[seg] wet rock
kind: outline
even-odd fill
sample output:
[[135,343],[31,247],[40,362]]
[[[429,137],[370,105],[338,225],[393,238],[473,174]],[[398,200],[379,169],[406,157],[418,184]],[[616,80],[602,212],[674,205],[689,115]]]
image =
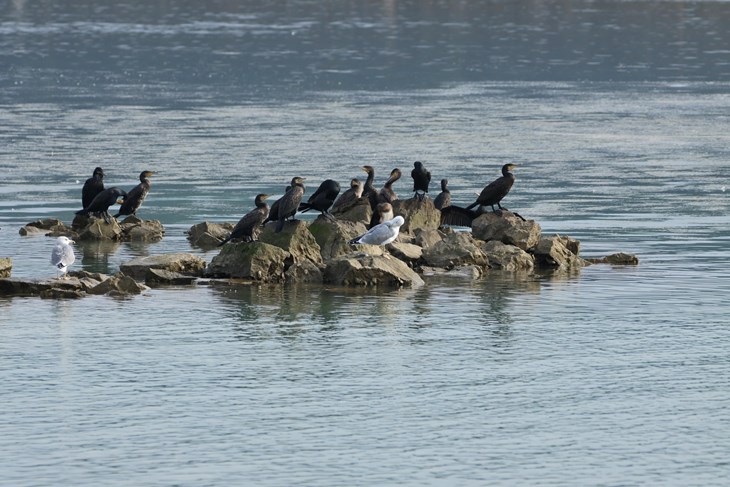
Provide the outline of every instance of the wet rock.
[[218,255],[213,258],[205,271],[205,277],[222,277],[254,279],[260,281],[283,281],[287,262],[291,262],[291,254],[276,246],[261,242],[240,242],[226,244]]
[[509,271],[526,270],[534,269],[534,257],[521,249],[513,245],[508,245],[497,240],[481,243],[481,248],[487,256],[490,267]]
[[[78,228],[78,240],[122,240],[122,230],[116,219],[112,218],[109,223],[106,223],[103,218],[89,217],[79,215],[74,220],[73,228]],[[85,226],[81,227],[77,227],[77,221],[81,216],[85,222]]]
[[161,240],[164,236],[165,230],[160,221],[156,220],[143,220],[134,215],[130,215],[119,224],[122,232],[122,239],[126,241],[139,241],[152,242]]
[[309,226],[309,230],[315,239],[320,248],[320,254],[323,260],[326,261],[352,252],[352,247],[348,242],[354,238],[367,232],[367,229],[363,222],[358,222],[328,219],[319,215]]
[[51,280],[47,279],[43,280],[34,280],[14,278],[5,278],[0,280],[0,296],[4,297],[17,296],[38,296],[41,292],[52,288]]
[[52,233],[56,233],[59,235],[72,235],[75,233],[60,220],[48,218],[50,219],[42,219],[27,224],[18,231],[21,236],[40,235],[48,235]]
[[[87,292],[92,288],[111,277],[109,275],[98,273],[93,273],[85,271],[73,271],[68,273],[69,279],[67,279],[83,291]],[[60,282],[64,282],[66,280],[59,280]]]
[[194,225],[186,232],[188,239],[192,245],[203,248],[208,249],[216,247],[229,236],[234,227],[232,223],[213,223],[205,221],[201,223]]
[[136,279],[141,280],[145,278],[148,269],[152,268],[157,269],[161,269],[182,274],[196,276],[201,276],[206,267],[205,261],[201,258],[189,253],[177,253],[173,254],[165,254],[139,257],[123,263],[120,267],[121,272]]
[[615,253],[604,257],[598,258],[592,258],[586,259],[588,262],[598,264],[625,265],[639,265],[639,259],[637,255],[631,254],[621,252],[619,253]]
[[281,232],[275,233],[276,222],[272,222],[266,225],[259,238],[260,242],[269,244],[280,248],[291,254],[294,262],[301,262],[305,260],[309,260],[315,263],[322,263],[321,249],[312,233],[309,230],[307,222],[299,220],[286,222]]
[[580,253],[580,241],[571,237],[567,236],[563,236],[557,235],[560,239],[564,246],[577,257]]
[[430,228],[416,228],[413,233],[414,233],[414,244],[419,246],[424,249],[428,248],[434,245],[439,242],[444,238],[445,234],[444,234],[438,230]]
[[321,284],[323,281],[323,274],[320,268],[310,260],[305,260],[300,262],[296,262],[287,269],[285,273],[285,278],[287,283],[314,283]]
[[423,249],[417,245],[406,243],[397,242],[397,241],[385,246],[389,253],[400,260],[404,261],[412,268],[422,257]]
[[423,251],[423,257],[427,265],[433,267],[452,268],[467,265],[473,265],[481,267],[488,267],[488,259],[486,255],[482,250],[478,242],[473,238],[471,234],[464,232],[457,232],[447,236],[439,242]]
[[324,277],[325,282],[339,285],[352,286],[419,286],[424,284],[420,276],[407,266],[404,262],[389,255],[375,256],[361,252],[357,252],[340,257],[329,262],[325,270]]
[[0,258],[0,278],[7,278],[11,276],[12,268],[12,258]]
[[195,283],[197,277],[169,271],[162,269],[149,268],[146,272],[145,277],[145,283],[150,286],[179,285],[190,285]]
[[372,215],[372,209],[367,197],[362,197],[331,211],[334,217],[340,221],[346,221],[366,224],[370,222]]
[[475,238],[486,241],[497,240],[507,244],[516,246],[525,251],[532,249],[539,242],[541,235],[541,229],[539,224],[533,220],[522,221],[522,219],[510,212],[505,210],[500,213],[488,212],[481,215],[474,220],[472,224],[472,234]]
[[405,221],[404,225],[400,227],[400,232],[408,234],[414,232],[416,228],[425,229],[437,229],[440,224],[441,213],[434,205],[432,199],[428,198],[421,200],[415,198],[411,198],[406,200],[396,200],[393,204],[394,215],[399,215],[404,217]]
[[92,287],[97,285],[102,281],[91,278],[94,274],[78,272],[68,274],[67,278],[51,279],[18,279],[12,278],[0,279],[0,296],[40,296],[49,298],[56,297],[74,297],[81,296]]
[[563,242],[563,239],[559,236],[551,236],[553,237],[542,238],[538,243],[533,250],[536,266],[541,267],[557,269],[567,269],[578,268],[586,265],[586,262],[567,248]]
[[40,292],[39,296],[44,299],[77,299],[86,296],[85,292],[78,290],[71,289],[67,289],[49,288],[51,289],[46,289]]
[[89,294],[98,295],[123,296],[134,295],[139,294],[149,289],[147,286],[138,282],[132,277],[122,273],[118,273],[102,282],[88,291]]

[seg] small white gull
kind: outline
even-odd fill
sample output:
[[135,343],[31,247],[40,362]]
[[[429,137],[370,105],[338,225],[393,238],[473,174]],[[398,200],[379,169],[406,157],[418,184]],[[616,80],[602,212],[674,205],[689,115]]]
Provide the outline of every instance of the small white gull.
[[349,242],[351,244],[361,244],[382,245],[386,245],[394,241],[398,236],[400,227],[406,222],[402,216],[396,216],[396,217],[374,226],[366,233],[357,237]]
[[51,264],[57,268],[57,278],[58,276],[58,272],[62,272],[64,279],[66,276],[67,269],[75,260],[75,256],[73,248],[70,244],[74,242],[66,237],[62,236],[57,238],[51,254]]

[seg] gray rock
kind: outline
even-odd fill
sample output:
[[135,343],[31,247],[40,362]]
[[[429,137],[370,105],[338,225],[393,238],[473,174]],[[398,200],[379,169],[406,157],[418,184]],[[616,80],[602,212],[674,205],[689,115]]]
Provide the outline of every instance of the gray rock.
[[592,258],[586,259],[588,262],[598,264],[623,265],[639,265],[639,259],[637,255],[619,252],[600,258]]
[[320,248],[320,254],[323,260],[327,261],[332,259],[352,252],[352,247],[348,242],[354,238],[365,233],[367,229],[364,223],[329,219],[319,216],[309,225],[309,230],[315,239]]
[[481,267],[488,267],[488,259],[486,255],[482,250],[478,242],[473,238],[471,234],[463,232],[456,232],[446,237],[441,241],[423,251],[423,257],[427,265],[433,267],[452,268],[467,265],[475,265]]
[[165,230],[162,224],[157,220],[143,220],[134,215],[130,215],[119,224],[122,232],[122,239],[126,241],[141,241],[152,242],[161,240],[164,236]]
[[192,245],[206,249],[217,247],[220,243],[228,237],[235,226],[230,223],[212,223],[206,221],[192,226],[187,232],[187,237]]
[[285,278],[287,283],[310,283],[321,284],[323,281],[323,274],[320,268],[310,260],[305,260],[300,262],[296,262],[287,269],[285,273]]
[[195,283],[197,277],[169,271],[162,269],[148,268],[145,277],[145,283],[150,286],[179,285],[190,285]]
[[138,282],[130,276],[119,273],[102,282],[88,291],[89,294],[97,295],[124,296],[139,294],[149,289],[147,286]]
[[348,221],[350,222],[367,224],[370,222],[372,215],[372,209],[367,197],[362,197],[331,211],[334,217],[340,221]]
[[271,222],[265,226],[259,238],[259,242],[270,244],[280,248],[291,254],[294,262],[301,262],[304,260],[309,260],[315,263],[322,263],[321,249],[312,233],[309,230],[307,222],[299,220],[286,222],[281,232],[275,233],[276,222]]
[[118,222],[113,217],[110,221],[110,223],[106,223],[103,218],[88,217],[82,216],[86,224],[82,228],[77,227],[78,215],[74,222],[74,228],[78,228],[78,240],[123,240],[122,230]]
[[394,215],[399,215],[404,217],[405,221],[404,225],[400,227],[400,232],[408,234],[414,232],[416,228],[425,229],[437,229],[440,224],[441,213],[434,205],[432,199],[428,198],[421,200],[415,198],[411,198],[406,200],[396,200],[393,204]]
[[496,240],[481,243],[481,248],[487,256],[490,267],[509,271],[526,270],[534,269],[534,257],[521,249],[513,245],[508,245]]
[[69,273],[66,279],[16,279],[12,278],[0,279],[0,296],[40,296],[48,298],[59,297],[59,298],[78,297],[83,295],[108,277],[100,274],[94,274],[81,271]]
[[75,236],[75,235],[72,229],[68,227],[62,222],[60,220],[48,218],[29,223],[27,224],[19,230],[19,234],[23,236],[36,235],[48,235],[56,232],[59,235],[70,235]]
[[0,258],[0,278],[7,278],[11,276],[12,268],[12,258]]
[[206,267],[205,261],[201,258],[189,253],[177,253],[173,254],[165,254],[139,257],[123,263],[120,267],[121,272],[136,279],[141,280],[145,278],[148,269],[152,268],[165,270],[193,276],[201,276]]
[[206,277],[223,277],[252,279],[260,281],[283,281],[285,277],[286,264],[291,262],[291,254],[276,246],[261,242],[238,242],[226,244],[218,255],[213,258],[205,271]]
[[69,289],[49,288],[51,289],[46,289],[40,292],[39,296],[44,299],[77,299],[86,296],[86,293],[79,290]]
[[524,221],[512,213],[505,210],[501,214],[493,212],[488,212],[481,215],[474,220],[472,224],[472,234],[475,238],[486,241],[497,240],[507,244],[516,246],[523,250],[527,251],[535,247],[540,239],[541,233],[540,225],[533,220]]
[[448,270],[443,268],[431,267],[426,266],[421,268],[424,276],[430,278],[441,278],[439,277],[456,278],[474,280],[481,278],[484,274],[484,268],[480,266],[470,265],[456,267]]
[[545,268],[560,269],[568,269],[579,268],[585,266],[586,262],[567,248],[563,242],[563,239],[559,236],[551,236],[553,237],[542,238],[535,247],[533,251],[536,266]]
[[328,262],[324,275],[325,282],[338,285],[353,286],[419,286],[424,284],[420,276],[407,266],[404,262],[389,255],[375,256],[360,252],[343,256]]
[[434,245],[439,242],[444,238],[445,234],[444,234],[438,230],[431,228],[416,228],[413,233],[414,233],[414,244],[419,246],[424,249],[428,248]]
[[411,267],[421,260],[423,252],[422,248],[416,245],[407,243],[396,242],[386,245],[386,248],[391,255],[407,263]]

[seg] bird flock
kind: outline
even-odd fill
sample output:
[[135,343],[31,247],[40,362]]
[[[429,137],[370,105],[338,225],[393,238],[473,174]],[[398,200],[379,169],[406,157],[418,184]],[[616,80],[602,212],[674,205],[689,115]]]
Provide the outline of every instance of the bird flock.
[[[394,168],[381,189],[376,189],[374,185],[375,169],[365,164],[361,169],[368,175],[364,183],[356,178],[351,179],[349,188],[340,195],[340,184],[331,178],[323,181],[307,201],[302,201],[306,190],[303,177],[293,177],[283,196],[269,206],[266,200],[272,195],[260,193],[256,195],[253,209],[243,216],[220,246],[234,240],[253,241],[258,228],[270,221],[276,222],[274,231],[278,233],[282,230],[286,221],[294,218],[297,212],[318,211],[326,218],[335,219],[330,211],[339,211],[362,198],[367,198],[373,213],[366,233],[351,240],[351,244],[387,245],[397,238],[400,228],[405,222],[404,217],[393,215],[393,204],[398,198],[393,186],[402,176],[402,170]],[[81,215],[102,216],[107,224],[114,218],[125,215],[135,215],[142,204],[151,187],[150,178],[155,172],[144,170],[139,177],[140,183],[127,192],[117,187],[104,188],[104,170],[97,166],[82,188],[82,209],[75,213]],[[485,211],[483,207],[490,206],[493,212],[504,210],[500,202],[507,195],[515,181],[515,177],[511,170],[518,166],[506,163],[502,168],[502,176],[487,184],[474,202],[465,208],[452,205],[447,178],[440,181],[441,191],[433,201],[435,207],[441,211],[441,225],[471,226],[473,220]],[[75,260],[71,239],[59,236],[53,248],[51,262],[65,278],[67,269]],[[416,161],[411,172],[414,198],[423,202],[429,191],[431,174],[421,161]],[[112,217],[108,210],[113,204],[120,204],[119,212]]]

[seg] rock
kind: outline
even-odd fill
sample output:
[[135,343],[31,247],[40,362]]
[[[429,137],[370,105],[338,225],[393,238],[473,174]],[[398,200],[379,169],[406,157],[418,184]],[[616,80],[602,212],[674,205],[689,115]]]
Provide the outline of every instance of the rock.
[[0,278],[7,278],[11,276],[12,268],[12,258],[0,258]]
[[120,267],[121,272],[136,279],[141,280],[145,278],[148,269],[152,268],[165,270],[193,276],[201,276],[206,267],[205,261],[201,258],[189,253],[176,253],[174,254],[165,254],[142,257],[138,257],[124,263]]
[[481,248],[487,256],[490,267],[509,271],[526,270],[533,269],[534,265],[534,257],[523,250],[513,245],[508,245],[496,240],[492,240],[481,245]]
[[580,241],[571,237],[567,236],[558,236],[561,241],[566,248],[575,255],[578,256],[580,252]]
[[122,232],[122,239],[126,241],[143,241],[148,242],[161,240],[164,236],[165,230],[162,224],[157,220],[143,220],[134,215],[130,215],[119,224]]
[[347,221],[357,223],[369,224],[372,217],[372,209],[367,197],[362,197],[332,211],[332,215],[339,221]]
[[423,250],[423,258],[428,266],[447,268],[451,268],[466,265],[474,265],[482,267],[488,266],[488,258],[480,247],[478,242],[473,238],[471,234],[464,232],[455,232],[429,248]]
[[0,296],[39,296],[49,298],[58,297],[62,298],[73,297],[80,297],[91,288],[99,284],[101,280],[92,279],[90,276],[95,276],[95,274],[81,272],[70,273],[66,279],[0,279]]
[[411,268],[422,258],[423,250],[422,248],[416,245],[407,243],[396,242],[386,245],[386,248],[391,255],[407,263]]
[[291,283],[316,283],[321,284],[323,281],[323,275],[320,268],[310,260],[306,260],[294,263],[286,270],[285,275],[286,282]]
[[320,248],[320,254],[323,260],[327,261],[332,259],[352,252],[352,247],[348,242],[354,238],[367,232],[366,225],[362,222],[357,222],[328,219],[322,216],[318,216],[309,226],[309,230],[315,239]]
[[89,290],[89,294],[97,295],[106,294],[113,296],[122,296],[139,294],[149,289],[148,287],[138,282],[132,277],[122,273],[118,273]]
[[72,279],[76,279],[78,283],[78,287],[84,291],[87,292],[92,288],[96,286],[100,283],[110,278],[110,276],[105,274],[97,273],[93,273],[85,271],[73,271],[68,273],[68,276]]
[[13,296],[38,296],[41,292],[53,288],[51,279],[39,280],[31,280],[12,278],[6,278],[4,279],[0,279],[0,296],[6,297]]
[[27,224],[18,231],[21,236],[38,235],[47,235],[51,233],[57,233],[60,235],[72,235],[75,233],[63,223],[60,220],[48,218],[29,223]]
[[508,211],[504,210],[501,214],[493,212],[488,212],[481,215],[474,220],[472,224],[472,234],[475,238],[486,241],[497,240],[507,244],[516,246],[525,251],[532,249],[540,241],[541,229],[539,224],[533,220],[524,221],[519,217]]
[[533,250],[536,266],[558,269],[565,269],[578,268],[586,265],[585,261],[573,253],[564,245],[563,240],[560,236],[554,236],[552,237],[542,238],[538,243]]
[[444,234],[438,230],[430,228],[416,228],[413,233],[414,233],[414,244],[419,246],[424,249],[428,248],[434,245],[439,242],[444,238]]
[[421,277],[400,260],[388,255],[376,256],[369,255],[362,252],[357,252],[340,257],[329,262],[325,270],[324,277],[325,282],[339,285],[352,286],[419,286],[424,284]]
[[290,253],[276,246],[261,242],[238,242],[225,245],[219,254],[213,258],[205,271],[205,277],[224,277],[253,279],[260,281],[283,281],[287,262],[292,260]]
[[201,223],[194,225],[187,231],[188,239],[192,245],[203,248],[215,248],[224,240],[229,236],[234,227],[232,223],[213,223],[205,221]]
[[87,222],[86,225],[78,229],[78,240],[122,240],[122,230],[118,222],[113,217],[109,223],[106,223],[103,218],[98,218],[92,217],[88,218],[80,214],[74,221],[74,228],[78,228],[77,223],[78,217],[82,217]]
[[161,285],[190,285],[195,283],[197,277],[183,274],[162,269],[150,268],[146,270],[145,279],[145,283],[150,286]]
[[44,299],[75,299],[83,297],[87,294],[79,290],[67,289],[50,288],[40,292],[39,296]]
[[276,222],[272,222],[266,225],[259,238],[259,242],[270,244],[280,248],[291,254],[294,262],[301,262],[304,260],[309,260],[315,263],[322,263],[321,249],[312,233],[309,230],[307,222],[299,220],[286,222],[281,232],[275,233]]
[[600,258],[592,258],[586,259],[588,262],[598,264],[625,265],[639,265],[639,259],[636,255],[620,252],[621,253],[616,253]]
[[405,221],[404,225],[400,227],[400,232],[405,233],[413,233],[417,228],[426,229],[437,229],[440,224],[441,213],[434,205],[432,199],[428,198],[421,200],[415,198],[411,198],[406,200],[396,200],[393,204],[394,215],[399,215],[404,217]]
[[452,269],[448,270],[442,268],[430,267],[426,266],[421,268],[424,276],[431,277],[443,277],[467,279],[473,280],[481,278],[484,273],[484,268],[479,266],[471,265],[456,267]]

